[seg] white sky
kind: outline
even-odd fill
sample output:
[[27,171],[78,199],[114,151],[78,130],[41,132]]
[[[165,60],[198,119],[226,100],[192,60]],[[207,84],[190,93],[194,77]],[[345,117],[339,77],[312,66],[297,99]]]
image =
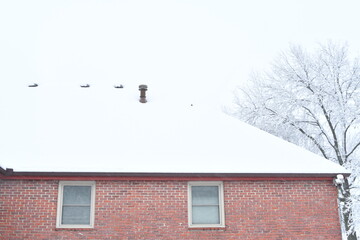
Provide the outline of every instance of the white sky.
[[121,83],[125,85],[145,83],[151,88],[164,85],[185,96],[209,100],[230,99],[234,86],[247,81],[250,71],[262,69],[281,51],[286,49],[290,43],[300,44],[311,48],[330,39],[334,41],[347,41],[353,51],[357,54],[360,48],[359,16],[360,1],[338,0],[253,0],[249,1],[229,0],[214,1],[210,0],[197,1],[193,0],[136,1],[104,0],[31,0],[0,0],[0,81],[3,94],[14,92],[13,87],[35,82],[40,84],[59,83],[77,84],[84,83],[110,85]]

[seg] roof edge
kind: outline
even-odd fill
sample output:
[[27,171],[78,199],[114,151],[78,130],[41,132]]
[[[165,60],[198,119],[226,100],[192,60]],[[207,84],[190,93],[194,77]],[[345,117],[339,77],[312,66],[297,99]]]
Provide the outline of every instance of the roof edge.
[[349,177],[351,173],[214,173],[200,173],[192,172],[194,173],[176,172],[175,173],[169,172],[24,172],[18,172],[8,168],[5,170],[0,167],[1,178],[6,179],[46,179],[73,178],[94,178],[103,179],[112,178],[116,179],[127,178],[173,178],[171,179],[178,178],[275,178],[273,179],[282,178],[333,178],[337,176],[335,175],[341,174],[345,177]]

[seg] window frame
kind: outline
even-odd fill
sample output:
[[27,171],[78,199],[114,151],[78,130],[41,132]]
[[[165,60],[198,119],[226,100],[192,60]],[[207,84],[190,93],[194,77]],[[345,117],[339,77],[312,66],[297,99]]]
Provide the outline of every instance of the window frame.
[[[59,183],[58,196],[57,213],[56,224],[56,228],[94,228],[95,208],[95,181],[60,181]],[[62,220],[63,198],[63,191],[65,186],[90,186],[91,188],[91,192],[90,213],[90,224],[62,224]]]
[[[225,220],[224,199],[224,191],[223,182],[221,181],[190,181],[192,182],[188,182],[188,227],[191,228],[224,228],[225,226]],[[193,224],[192,221],[192,187],[194,186],[216,186],[218,187],[219,205],[219,219],[220,223],[218,224]]]

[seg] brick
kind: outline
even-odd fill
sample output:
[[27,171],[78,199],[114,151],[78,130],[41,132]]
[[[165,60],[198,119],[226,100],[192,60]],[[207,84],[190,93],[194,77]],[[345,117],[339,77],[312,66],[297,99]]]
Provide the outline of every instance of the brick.
[[188,229],[187,214],[187,181],[163,180],[165,181],[143,180],[96,181],[95,229],[56,229],[56,219],[58,187],[59,182],[55,180],[0,180],[0,239],[12,240],[19,239],[149,239],[199,240],[228,239],[315,239],[322,240],[341,239],[339,220],[337,209],[337,191],[329,180],[312,180],[288,181],[264,180],[224,181],[225,217],[226,229]]

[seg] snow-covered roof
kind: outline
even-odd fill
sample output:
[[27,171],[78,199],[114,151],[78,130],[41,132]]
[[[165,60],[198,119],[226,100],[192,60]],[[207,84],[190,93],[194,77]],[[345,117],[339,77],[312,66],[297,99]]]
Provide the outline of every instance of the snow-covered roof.
[[174,173],[232,173],[257,174],[261,173],[298,174],[329,174],[350,173],[342,167],[319,156],[244,123],[224,113],[219,106],[211,107],[206,99],[199,101],[189,98],[183,88],[180,93],[175,86],[148,86],[147,103],[139,103],[139,95],[138,84],[124,84],[124,88],[116,88],[108,84],[96,84],[84,89],[76,84],[39,84],[39,86],[31,88],[26,85],[19,85],[10,89],[2,89],[0,105],[1,122],[0,127],[0,167],[5,168],[12,168],[16,171],[69,172]]

